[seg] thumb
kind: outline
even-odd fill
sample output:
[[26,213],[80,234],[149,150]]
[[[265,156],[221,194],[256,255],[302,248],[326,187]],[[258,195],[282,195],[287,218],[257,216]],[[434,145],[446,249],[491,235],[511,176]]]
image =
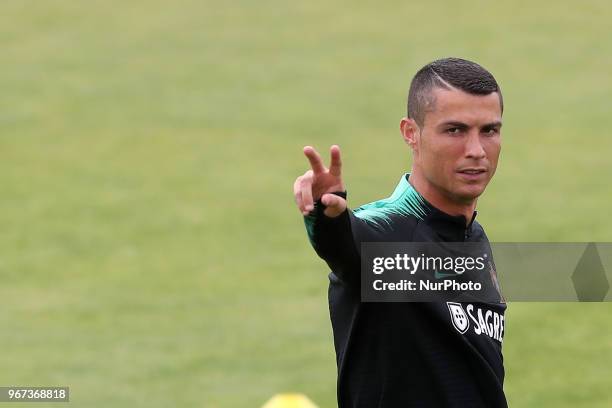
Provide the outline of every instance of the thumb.
[[321,197],[321,201],[325,206],[324,214],[329,217],[333,218],[338,216],[344,212],[347,207],[347,203],[345,199],[339,196],[332,194],[327,193]]

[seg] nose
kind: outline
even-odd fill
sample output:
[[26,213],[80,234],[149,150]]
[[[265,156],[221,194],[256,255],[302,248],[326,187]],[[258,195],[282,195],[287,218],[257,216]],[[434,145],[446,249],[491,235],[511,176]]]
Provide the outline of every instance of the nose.
[[466,158],[476,159],[477,160],[482,159],[486,157],[486,153],[481,142],[480,135],[476,132],[471,132],[467,137],[465,149]]

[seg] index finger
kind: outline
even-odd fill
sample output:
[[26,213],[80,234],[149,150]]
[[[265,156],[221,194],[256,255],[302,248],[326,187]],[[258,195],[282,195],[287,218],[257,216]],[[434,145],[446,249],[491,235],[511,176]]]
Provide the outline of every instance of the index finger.
[[341,159],[340,150],[339,146],[335,145],[334,145],[330,147],[331,159],[330,168],[329,170],[331,174],[338,177],[341,176],[341,168],[342,164]]
[[310,163],[312,169],[315,174],[324,173],[326,170],[321,158],[317,151],[311,146],[305,146],[303,150],[304,153],[308,159]]

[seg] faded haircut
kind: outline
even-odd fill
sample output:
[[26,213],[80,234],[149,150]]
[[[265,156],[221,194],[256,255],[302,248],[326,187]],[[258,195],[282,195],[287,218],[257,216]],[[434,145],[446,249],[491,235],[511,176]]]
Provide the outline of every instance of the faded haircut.
[[418,126],[422,128],[424,123],[425,115],[428,111],[435,109],[435,98],[432,92],[435,88],[451,89],[456,88],[473,95],[487,95],[496,91],[499,97],[501,110],[503,113],[503,100],[501,90],[497,82],[491,73],[477,63],[459,58],[444,58],[429,63],[417,72],[411,82],[407,103],[407,117],[415,120]]

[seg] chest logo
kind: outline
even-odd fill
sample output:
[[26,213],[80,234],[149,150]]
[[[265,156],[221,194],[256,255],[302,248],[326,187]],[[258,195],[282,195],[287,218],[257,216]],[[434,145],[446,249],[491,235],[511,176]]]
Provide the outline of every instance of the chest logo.
[[447,302],[447,306],[448,306],[452,322],[455,328],[459,333],[464,334],[468,330],[469,326],[469,322],[468,317],[460,303],[451,302]]

